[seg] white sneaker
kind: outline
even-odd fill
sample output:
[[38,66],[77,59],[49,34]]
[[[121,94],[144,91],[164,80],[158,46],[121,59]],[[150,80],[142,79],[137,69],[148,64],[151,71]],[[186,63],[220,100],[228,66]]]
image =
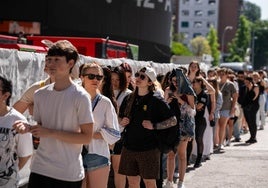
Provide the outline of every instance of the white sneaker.
[[174,186],[173,182],[167,180],[166,184],[162,187],[164,188],[174,188]]
[[178,188],[185,188],[184,183],[180,181],[179,180],[177,187]]

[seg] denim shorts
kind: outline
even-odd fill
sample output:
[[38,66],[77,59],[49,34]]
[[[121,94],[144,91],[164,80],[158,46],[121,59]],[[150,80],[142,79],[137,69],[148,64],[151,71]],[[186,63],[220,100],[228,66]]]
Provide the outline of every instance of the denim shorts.
[[110,164],[110,160],[105,157],[100,155],[94,154],[85,154],[87,155],[83,156],[83,164],[85,171],[92,171],[102,167],[109,166]]
[[230,110],[221,110],[220,113],[220,117],[222,117],[229,118],[230,116]]

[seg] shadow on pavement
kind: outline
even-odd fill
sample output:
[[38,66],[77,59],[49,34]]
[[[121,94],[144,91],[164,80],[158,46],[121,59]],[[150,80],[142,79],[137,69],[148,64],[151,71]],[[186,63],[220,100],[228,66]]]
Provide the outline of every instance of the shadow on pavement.
[[233,146],[248,146],[252,144],[249,143],[241,143],[237,144],[233,144]]

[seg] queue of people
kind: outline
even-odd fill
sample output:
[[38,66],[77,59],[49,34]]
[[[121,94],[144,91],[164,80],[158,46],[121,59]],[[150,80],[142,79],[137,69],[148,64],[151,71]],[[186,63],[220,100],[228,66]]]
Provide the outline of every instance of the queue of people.
[[[0,187],[18,187],[18,178],[17,173],[33,155],[32,137],[39,137],[39,144],[32,160],[30,177],[28,187],[101,188],[108,187],[111,166],[114,173],[113,187],[120,188],[128,187],[132,188],[141,187],[152,188],[161,187],[170,188],[174,187],[183,188],[187,168],[193,161],[195,169],[201,167],[203,161],[209,159],[212,153],[220,151],[229,146],[231,141],[239,142],[241,131],[249,130],[251,136],[245,143],[252,144],[257,142],[257,127],[264,130],[265,102],[267,97],[265,76],[264,72],[255,72],[246,76],[244,72],[235,73],[225,68],[211,69],[207,72],[201,70],[198,61],[192,61],[189,65],[188,70],[183,67],[179,67],[187,81],[182,84],[175,69],[159,78],[152,67],[144,67],[133,73],[131,68],[126,62],[116,67],[103,67],[94,62],[86,63],[80,66],[79,73],[81,84],[74,83],[70,74],[78,58],[78,50],[68,41],[63,40],[55,43],[49,48],[45,61],[45,71],[49,76],[46,80],[33,84],[17,102],[11,108],[9,102],[12,92],[12,83],[5,78],[0,77],[0,96],[2,100],[0,111],[1,146],[8,142],[9,151],[1,154]],[[162,168],[163,156],[158,147],[158,141],[156,131],[170,126],[177,126],[177,131],[173,149],[166,154],[166,168]],[[26,118],[22,115],[27,109],[34,119],[35,125],[30,125]],[[178,182],[173,182],[176,168],[178,164]],[[193,93],[182,92],[185,85],[192,89]],[[160,181],[164,170],[168,173],[165,182]],[[185,128],[186,120],[195,125]],[[4,167],[2,158],[7,159]],[[18,159],[14,158],[14,154],[18,155]]]

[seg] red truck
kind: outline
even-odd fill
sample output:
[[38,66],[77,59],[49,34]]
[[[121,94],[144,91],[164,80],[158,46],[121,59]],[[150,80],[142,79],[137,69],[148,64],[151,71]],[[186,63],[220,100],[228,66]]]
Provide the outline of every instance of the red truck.
[[26,36],[26,39],[22,36],[16,37],[4,35],[0,35],[0,48],[4,48],[17,49],[23,51],[46,53],[47,47],[51,43],[55,42],[59,40],[67,40],[71,42],[77,48],[79,53],[83,55],[88,56],[99,58],[126,58],[138,60],[138,50],[139,50],[137,45],[117,41],[101,38],[97,38],[75,37],[53,36]]

